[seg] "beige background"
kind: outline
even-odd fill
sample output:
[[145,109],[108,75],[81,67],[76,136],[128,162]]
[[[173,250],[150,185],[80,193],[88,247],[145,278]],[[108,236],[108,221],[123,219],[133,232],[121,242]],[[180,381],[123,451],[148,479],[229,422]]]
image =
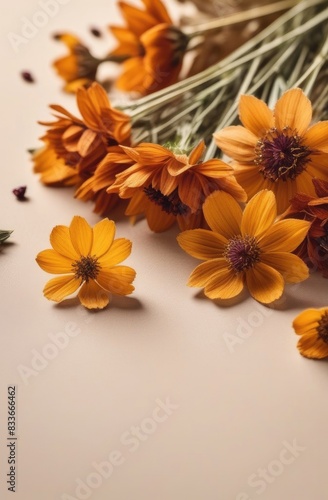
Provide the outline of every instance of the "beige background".
[[[60,92],[61,82],[50,69],[50,62],[65,51],[49,37],[56,31],[70,30],[82,36],[101,54],[110,39],[97,40],[88,33],[89,26],[102,27],[120,18],[114,0],[69,1],[26,43],[14,50],[7,38],[9,32],[20,34],[25,18],[31,19],[41,7],[36,0],[8,1],[1,17],[1,145],[0,228],[15,229],[9,243],[0,252],[1,290],[0,491],[0,499],[33,500],[70,500],[75,499],[112,500],[323,500],[327,498],[327,363],[305,360],[298,353],[291,322],[303,307],[327,305],[327,282],[318,275],[302,284],[288,287],[276,310],[265,308],[248,298],[234,307],[219,307],[185,285],[188,276],[197,262],[183,253],[175,243],[176,229],[160,235],[151,234],[144,221],[133,227],[124,219],[118,221],[117,234],[133,240],[133,251],[127,262],[137,270],[136,292],[128,298],[115,300],[110,308],[97,313],[87,312],[73,301],[57,306],[43,298],[42,289],[49,276],[38,268],[34,258],[39,251],[48,247],[50,230],[57,224],[69,224],[73,215],[83,215],[92,225],[100,219],[92,212],[92,206],[73,199],[71,190],[42,187],[32,170],[26,149],[38,146],[42,128],[35,121],[50,119],[48,104],[57,103],[75,110],[74,98]],[[17,385],[17,493],[8,492],[6,484],[7,462],[7,385]],[[28,202],[19,203],[11,192],[13,187],[28,185]],[[29,85],[18,76],[24,68],[34,74],[37,83]],[[54,347],[54,338],[63,343],[60,348]]]

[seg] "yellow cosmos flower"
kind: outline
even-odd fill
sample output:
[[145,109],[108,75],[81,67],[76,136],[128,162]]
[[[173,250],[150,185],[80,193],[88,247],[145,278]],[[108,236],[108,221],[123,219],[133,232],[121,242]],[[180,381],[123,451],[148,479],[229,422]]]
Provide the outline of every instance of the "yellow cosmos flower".
[[302,337],[299,339],[297,346],[301,354],[307,358],[320,359],[328,357],[328,307],[316,309],[307,309],[300,313],[295,319],[293,323],[293,327],[296,333]]
[[136,275],[135,270],[127,266],[118,265],[130,255],[132,242],[124,238],[114,239],[115,233],[115,223],[107,218],[98,222],[92,229],[85,219],[79,216],[74,216],[69,227],[60,225],[53,229],[50,236],[50,241],[53,248],[42,251],[36,256],[36,261],[43,270],[49,273],[64,275],[52,279],[46,284],[43,291],[46,298],[58,302],[80,289],[78,295],[80,301],[85,307],[90,309],[97,308],[102,309],[109,303],[111,294],[128,295],[135,289],[132,283]]
[[211,230],[201,229],[187,230],[178,236],[178,243],[188,254],[205,261],[196,267],[189,278],[188,285],[194,287],[204,287],[205,295],[212,299],[229,299],[240,294],[246,284],[251,295],[261,303],[271,303],[282,295],[285,283],[295,283],[305,280],[309,274],[308,268],[299,257],[291,253],[306,236],[310,223],[302,220],[291,219],[275,222],[277,213],[275,197],[271,191],[263,190],[251,199],[243,212],[240,206],[231,195],[222,191],[216,191],[209,196],[203,206],[204,216]]
[[323,121],[310,126],[312,118],[312,109],[311,102],[299,88],[287,90],[277,102],[273,111],[262,101],[250,95],[241,96],[239,106],[239,115],[243,126],[230,126],[214,134],[216,142],[223,152],[235,160],[235,175],[237,180],[250,197],[262,189],[269,189],[275,192],[279,214],[288,208],[289,202],[297,192],[302,192],[315,197],[312,178],[320,178],[328,181],[328,148],[327,144],[328,128],[328,121]]

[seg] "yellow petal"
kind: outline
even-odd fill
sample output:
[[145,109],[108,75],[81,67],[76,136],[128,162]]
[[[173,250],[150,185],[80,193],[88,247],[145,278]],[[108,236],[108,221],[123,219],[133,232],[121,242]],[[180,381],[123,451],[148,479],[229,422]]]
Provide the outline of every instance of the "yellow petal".
[[72,244],[68,226],[59,225],[55,226],[50,235],[50,241],[53,249],[57,252],[65,257],[73,260],[77,260],[80,256],[80,254],[76,252]]
[[246,276],[246,281],[250,294],[258,301],[262,303],[270,303],[281,297],[284,287],[284,281],[282,275],[277,271],[271,267],[261,262],[256,264],[253,268],[248,269],[245,274]]
[[293,130],[296,130],[298,135],[302,135],[308,127],[312,118],[312,107],[310,101],[299,87],[294,89],[291,89],[284,93],[281,98],[277,102],[274,111],[275,121],[275,125],[277,129],[281,130],[285,127],[289,127]]
[[241,223],[241,230],[243,235],[249,235],[259,237],[271,227],[277,215],[275,196],[270,190],[263,190],[258,193],[248,202],[244,211]]
[[275,253],[261,254],[261,261],[277,270],[284,278],[285,282],[290,283],[297,283],[302,281],[308,278],[309,274],[309,270],[306,264],[297,256],[293,254],[286,252],[277,252]]
[[270,110],[265,102],[251,95],[243,95],[240,97],[239,108],[239,116],[241,121],[243,125],[255,135],[261,138],[268,130],[274,126],[273,112]]
[[70,295],[76,291],[80,287],[81,283],[81,279],[77,279],[71,275],[66,275],[64,276],[56,277],[47,282],[44,288],[43,292],[45,297],[51,300],[58,302],[62,301],[66,297]]
[[303,335],[299,340],[297,346],[301,354],[305,357],[312,359],[322,359],[328,357],[328,344],[326,343],[316,335]]
[[92,279],[91,281],[84,283],[78,295],[80,301],[83,306],[89,309],[102,309],[108,305],[109,301],[109,294],[95,282]]
[[71,223],[69,227],[69,231],[72,244],[78,254],[86,256],[90,254],[91,249],[93,241],[93,233],[92,229],[84,218],[79,216],[74,216]]
[[229,126],[213,134],[213,136],[218,147],[228,156],[236,161],[247,162],[253,162],[255,158],[255,149],[258,139],[259,138],[247,129],[241,126]]
[[132,244],[130,240],[123,238],[119,238],[114,240],[108,252],[101,256],[98,261],[102,269],[103,268],[110,268],[120,263],[126,259],[130,255],[131,251]]
[[264,236],[259,239],[260,246],[263,252],[291,252],[304,240],[310,227],[310,222],[294,219],[285,219],[277,222],[271,226]]
[[110,292],[119,295],[127,295],[133,292],[134,288],[132,283],[135,278],[136,274],[135,270],[130,267],[126,266],[117,266],[108,270],[102,270],[97,277],[97,281],[101,287]]
[[315,333],[318,323],[322,316],[324,312],[328,312],[328,308],[314,309],[316,308],[311,308],[303,311],[294,319],[293,323],[293,327],[296,333],[296,334],[300,335],[312,333]]
[[93,243],[91,253],[92,257],[94,255],[98,257],[98,258],[104,255],[109,249],[114,239],[116,227],[114,221],[105,218],[96,224],[93,228]]
[[196,229],[194,230],[188,230],[181,233],[177,236],[177,240],[181,248],[190,255],[198,259],[205,260],[217,258],[222,255],[228,242],[228,240],[221,235],[205,229]]
[[63,256],[59,254],[55,251],[51,249],[47,249],[37,254],[36,260],[39,266],[46,272],[54,274],[58,274],[73,273],[72,264],[72,260]]
[[223,191],[216,191],[208,196],[203,206],[203,210],[206,221],[212,230],[220,234],[226,238],[229,239],[240,233],[240,225],[242,218],[242,210],[240,206],[232,196]]

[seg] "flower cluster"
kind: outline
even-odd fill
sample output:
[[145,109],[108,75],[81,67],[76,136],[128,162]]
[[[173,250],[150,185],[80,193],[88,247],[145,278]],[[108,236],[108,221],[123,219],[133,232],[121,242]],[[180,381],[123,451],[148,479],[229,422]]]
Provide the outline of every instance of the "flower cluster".
[[[123,203],[126,215],[134,222],[144,216],[151,231],[164,232],[174,224],[179,228],[178,243],[187,254],[202,261],[191,274],[187,285],[203,289],[207,298],[221,301],[241,297],[245,287],[254,299],[264,304],[271,304],[282,296],[285,285],[308,279],[310,267],[328,277],[328,120],[315,121],[319,109],[310,99],[314,78],[311,71],[319,78],[324,67],[324,58],[315,69],[311,63],[313,53],[304,55],[308,70],[304,79],[284,91],[279,90],[268,68],[272,62],[262,54],[273,54],[285,69],[286,51],[264,34],[254,37],[251,55],[247,54],[247,45],[231,55],[231,65],[214,65],[196,78],[192,76],[179,83],[184,55],[193,39],[217,31],[218,27],[251,19],[250,11],[190,29],[175,26],[162,2],[143,0],[144,9],[118,2],[127,26],[110,26],[118,45],[105,59],[122,63],[122,72],[116,83],[121,90],[147,96],[125,107],[113,106],[104,88],[94,81],[99,61],[72,35],[57,36],[71,49],[70,55],[56,62],[56,68],[76,94],[76,100],[81,117],[76,117],[59,105],[51,105],[57,121],[40,123],[48,128],[42,138],[44,147],[33,152],[34,170],[45,185],[76,186],[75,197],[85,201],[94,201],[96,213],[109,217],[115,204]],[[126,295],[133,291],[134,269],[118,265],[130,255],[131,243],[123,238],[114,241],[115,223],[106,218],[91,228],[83,218],[75,216],[69,227],[56,226],[49,237],[53,248],[38,254],[37,262],[46,272],[65,275],[49,280],[43,292],[51,300],[60,301],[79,289],[78,298],[87,308],[103,308],[108,304],[111,292]],[[328,308],[302,312],[293,323],[296,332],[302,336],[298,346],[303,356],[319,358],[328,356]],[[320,0],[314,8],[309,0],[291,1],[289,8],[296,3],[303,4],[304,20],[311,14],[313,23],[304,22],[301,32],[310,36],[317,23],[322,24],[328,16]],[[248,67],[246,80],[253,92],[246,93],[237,89],[234,106],[231,101],[236,67],[242,73]],[[292,36],[300,37],[300,29],[290,33],[292,15],[277,20],[277,30],[286,29],[285,44]],[[277,3],[256,11],[258,16],[286,9],[288,2]],[[262,61],[267,72],[258,78],[253,71]],[[316,49],[322,54],[327,45],[318,37]],[[223,109],[226,115],[214,120],[214,114]]]

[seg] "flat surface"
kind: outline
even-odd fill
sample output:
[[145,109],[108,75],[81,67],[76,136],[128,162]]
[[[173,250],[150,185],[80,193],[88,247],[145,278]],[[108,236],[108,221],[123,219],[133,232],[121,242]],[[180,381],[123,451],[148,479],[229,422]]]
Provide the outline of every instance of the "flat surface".
[[[288,287],[276,310],[265,308],[249,298],[233,307],[220,307],[184,285],[197,262],[183,253],[176,244],[176,229],[160,235],[150,233],[144,221],[132,227],[126,219],[117,221],[117,235],[133,240],[133,252],[126,263],[137,270],[136,293],[124,299],[115,299],[110,309],[95,313],[86,311],[73,300],[59,306],[43,298],[42,289],[49,276],[34,263],[36,254],[49,246],[49,233],[56,224],[68,225],[74,215],[81,215],[94,225],[99,219],[92,211],[92,205],[73,200],[71,189],[52,189],[42,186],[32,172],[27,149],[38,146],[42,128],[35,122],[50,119],[48,104],[57,103],[75,111],[74,98],[60,92],[61,83],[50,67],[50,62],[65,51],[49,37],[56,31],[70,30],[80,35],[101,54],[109,39],[98,40],[87,33],[90,26],[100,27],[120,19],[114,1],[103,0],[81,3],[76,0],[61,2],[57,13],[15,50],[8,39],[8,32],[20,34],[27,19],[31,20],[42,2],[19,0],[6,3],[6,12],[1,15],[1,146],[0,229],[14,229],[10,242],[0,253],[1,287],[0,494],[1,499],[30,500],[70,500],[91,498],[95,500],[289,500],[325,500],[327,496],[327,363],[306,360],[299,355],[291,323],[302,308],[327,306],[327,281],[315,275],[305,283]],[[17,426],[16,457],[16,494],[7,490],[8,457],[10,453],[7,437],[7,387],[16,385]],[[11,193],[13,187],[28,185],[28,201],[20,204]],[[24,83],[19,74],[21,70],[30,70],[37,81],[33,84]]]

